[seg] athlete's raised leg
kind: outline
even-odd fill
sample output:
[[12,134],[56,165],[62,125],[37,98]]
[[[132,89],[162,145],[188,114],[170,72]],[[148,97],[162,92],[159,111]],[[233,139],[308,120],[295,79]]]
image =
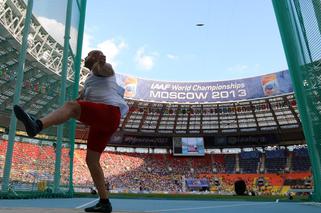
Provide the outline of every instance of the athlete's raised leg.
[[38,119],[30,115],[21,108],[20,106],[16,105],[14,107],[14,112],[18,120],[19,119],[24,125],[28,136],[33,137],[39,133],[42,129],[47,128],[53,125],[61,124],[65,122],[71,118],[79,119],[81,112],[81,108],[79,104],[75,101],[69,101],[71,102],[66,102],[62,107],[52,112],[46,116],[40,119]]
[[80,116],[81,112],[81,108],[77,101],[68,101],[70,102],[66,102],[63,107],[57,109],[46,116],[40,119],[43,125],[43,128],[47,128],[53,125],[61,124],[65,122],[71,118],[77,119],[78,120]]

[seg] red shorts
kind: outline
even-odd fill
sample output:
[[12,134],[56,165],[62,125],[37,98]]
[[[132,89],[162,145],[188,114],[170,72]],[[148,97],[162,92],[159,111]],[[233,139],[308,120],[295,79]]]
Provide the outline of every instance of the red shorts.
[[81,107],[81,113],[79,121],[85,124],[90,126],[89,131],[87,142],[87,149],[89,149],[101,153],[103,152],[111,137],[118,127],[120,122],[120,112],[119,107],[105,104],[101,103],[97,103],[79,100],[78,103]]

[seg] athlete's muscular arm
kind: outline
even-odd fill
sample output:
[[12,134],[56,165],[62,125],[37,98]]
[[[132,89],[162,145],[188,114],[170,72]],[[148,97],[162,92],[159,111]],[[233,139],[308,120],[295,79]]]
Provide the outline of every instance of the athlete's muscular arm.
[[108,77],[114,75],[114,71],[111,64],[107,63],[106,62],[106,57],[103,55],[101,55],[99,61],[95,63],[92,69],[93,74],[99,76]]

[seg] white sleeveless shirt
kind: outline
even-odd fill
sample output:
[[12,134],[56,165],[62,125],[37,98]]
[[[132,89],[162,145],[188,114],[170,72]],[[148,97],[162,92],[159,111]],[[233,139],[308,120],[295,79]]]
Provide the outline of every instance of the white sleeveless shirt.
[[122,118],[123,117],[127,114],[129,108],[123,97],[124,97],[124,94],[125,90],[117,84],[115,75],[109,77],[105,77],[97,76],[95,75],[91,72],[87,77],[84,84],[84,100],[87,101],[98,103],[102,103],[110,105],[119,107]]

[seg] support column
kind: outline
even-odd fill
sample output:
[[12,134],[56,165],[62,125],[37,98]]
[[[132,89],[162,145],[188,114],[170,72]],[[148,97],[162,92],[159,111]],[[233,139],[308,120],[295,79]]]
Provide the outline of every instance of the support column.
[[[26,15],[24,23],[22,42],[19,57],[19,63],[17,71],[17,76],[16,87],[14,96],[13,105],[18,105],[20,100],[20,96],[23,83],[24,70],[27,51],[28,45],[28,36],[30,29],[30,27],[32,16],[33,0],[28,0],[27,5]],[[10,177],[11,168],[14,145],[16,130],[17,119],[12,111],[10,122],[9,132],[9,136],[5,163],[3,175],[2,190],[4,192],[8,192],[9,181]]]
[[[75,99],[78,97],[78,93],[80,76],[80,68],[82,52],[82,48],[84,29],[85,18],[86,10],[86,6],[87,0],[82,0],[81,3],[80,13],[80,17],[78,29],[77,48],[76,59],[75,57],[74,67],[75,71],[74,78],[74,84],[73,89],[72,98]],[[69,188],[69,196],[73,196],[74,191],[73,182],[73,166],[75,139],[76,122],[75,120],[71,120],[70,125],[70,161]]]
[[[68,65],[68,59],[70,48],[69,42],[70,38],[71,17],[72,13],[72,0],[68,0],[67,6],[66,17],[65,28],[64,43],[63,58],[62,62],[61,81],[61,85],[59,101],[59,106],[63,106],[64,102],[65,102],[66,92],[67,73]],[[57,193],[59,192],[59,188],[61,175],[61,153],[62,149],[63,131],[63,124],[62,124],[58,126],[57,131],[57,139],[56,154],[55,165],[54,186],[54,192]]]

